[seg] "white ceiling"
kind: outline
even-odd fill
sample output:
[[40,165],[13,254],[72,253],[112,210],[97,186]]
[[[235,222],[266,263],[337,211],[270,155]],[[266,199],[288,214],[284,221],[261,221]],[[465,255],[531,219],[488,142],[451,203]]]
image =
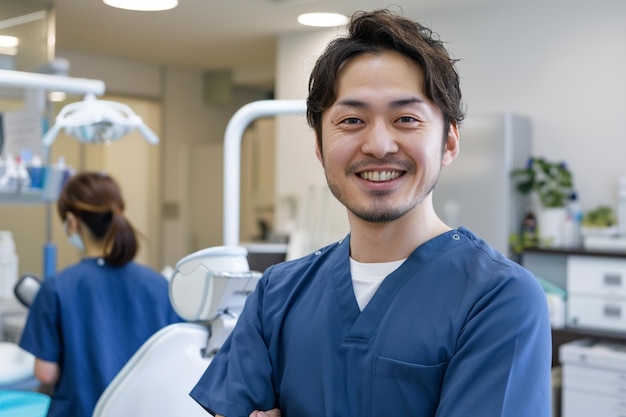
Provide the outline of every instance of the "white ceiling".
[[137,12],[115,9],[105,5],[99,0],[57,0],[52,3],[56,12],[57,36],[57,47],[128,58],[147,62],[194,69],[219,69],[273,65],[276,35],[314,29],[302,27],[296,21],[297,15],[303,12],[324,11],[348,12],[384,7],[393,4],[394,9],[402,9],[405,15],[417,17],[426,10],[487,1],[483,0],[248,0],[179,0],[179,6],[173,10],[158,12]]

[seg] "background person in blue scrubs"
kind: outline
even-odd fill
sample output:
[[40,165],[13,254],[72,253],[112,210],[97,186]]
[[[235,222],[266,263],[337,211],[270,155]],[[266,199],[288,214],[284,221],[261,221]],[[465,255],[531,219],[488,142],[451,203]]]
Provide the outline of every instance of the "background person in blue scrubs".
[[58,213],[65,226],[69,241],[84,253],[83,260],[46,279],[32,304],[20,343],[21,347],[36,356],[35,375],[43,384],[52,384],[52,396],[48,413],[48,417],[90,417],[98,398],[113,378],[141,345],[155,332],[167,325],[181,320],[170,305],[167,280],[157,272],[133,261],[138,248],[137,235],[124,213],[124,203],[118,184],[109,175],[93,172],[83,172],[72,177],[64,187],[57,202]]
[[397,417],[549,417],[551,413],[550,385],[551,347],[549,318],[546,297],[533,274],[500,254],[466,228],[451,229],[435,213],[431,199],[440,172],[459,155],[459,127],[464,117],[459,77],[442,42],[428,28],[385,10],[354,14],[347,36],[332,41],[317,61],[310,77],[307,118],[317,137],[316,152],[334,196],[346,207],[351,231],[346,238],[305,257],[269,268],[249,298],[232,334],[190,394],[210,413],[227,416],[340,417],[392,416]]

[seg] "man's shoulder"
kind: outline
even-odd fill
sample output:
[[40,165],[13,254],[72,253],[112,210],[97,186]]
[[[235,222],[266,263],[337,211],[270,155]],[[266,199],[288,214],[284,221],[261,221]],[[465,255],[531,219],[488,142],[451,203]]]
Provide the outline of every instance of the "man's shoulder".
[[344,244],[345,242],[342,238],[342,240],[331,243],[325,246],[315,250],[303,256],[294,259],[290,259],[272,266],[278,268],[286,268],[286,269],[303,267],[312,263],[319,262],[320,260],[324,260],[338,249],[340,245]]

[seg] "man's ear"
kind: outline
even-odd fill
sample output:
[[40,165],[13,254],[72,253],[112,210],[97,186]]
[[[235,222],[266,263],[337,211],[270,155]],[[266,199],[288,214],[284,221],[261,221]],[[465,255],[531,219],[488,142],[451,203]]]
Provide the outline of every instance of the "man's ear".
[[315,153],[322,166],[324,165],[322,151],[320,147],[320,143],[321,141],[316,138],[315,145]]
[[457,123],[451,123],[446,140],[442,158],[442,166],[446,166],[450,164],[454,161],[458,155],[460,151],[459,143],[460,141],[460,135],[458,129]]

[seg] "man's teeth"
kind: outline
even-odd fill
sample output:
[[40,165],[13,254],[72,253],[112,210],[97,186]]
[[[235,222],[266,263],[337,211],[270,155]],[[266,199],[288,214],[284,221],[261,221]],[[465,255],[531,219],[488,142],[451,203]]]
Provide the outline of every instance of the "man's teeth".
[[392,180],[400,176],[400,172],[396,171],[366,171],[359,174],[361,178],[371,181],[379,182]]

